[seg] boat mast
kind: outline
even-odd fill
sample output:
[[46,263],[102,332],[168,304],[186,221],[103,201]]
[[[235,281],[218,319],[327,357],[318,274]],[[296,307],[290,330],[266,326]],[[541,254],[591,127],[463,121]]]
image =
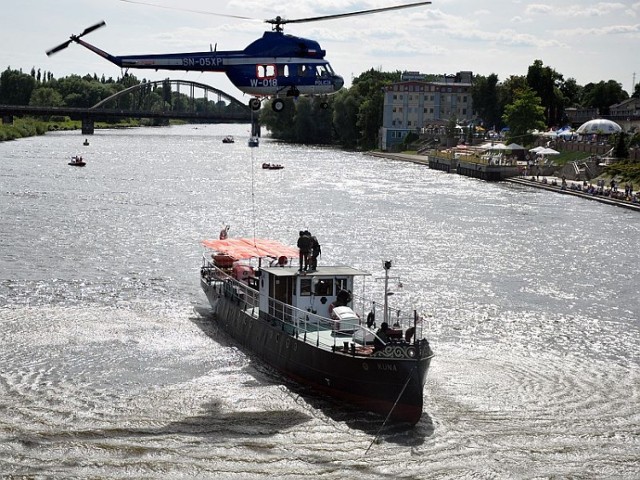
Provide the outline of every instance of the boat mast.
[[388,325],[388,297],[391,293],[388,289],[389,271],[391,267],[391,261],[384,261],[383,267],[385,272],[384,285],[384,303],[383,322],[386,322]]

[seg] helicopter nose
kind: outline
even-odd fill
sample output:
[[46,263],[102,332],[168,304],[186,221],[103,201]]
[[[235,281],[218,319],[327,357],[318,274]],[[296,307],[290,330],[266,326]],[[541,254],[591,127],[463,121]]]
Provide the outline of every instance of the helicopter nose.
[[344,80],[341,76],[337,75],[334,75],[332,81],[333,86],[335,91],[337,91],[341,89],[344,85]]

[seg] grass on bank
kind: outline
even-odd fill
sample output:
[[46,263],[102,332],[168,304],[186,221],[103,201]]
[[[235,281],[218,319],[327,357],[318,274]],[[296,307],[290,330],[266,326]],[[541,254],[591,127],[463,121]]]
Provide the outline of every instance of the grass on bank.
[[[27,118],[15,118],[13,124],[8,124],[0,123],[0,141],[7,141],[39,135],[43,135],[49,131],[73,131],[81,129],[81,121],[64,118],[47,121],[26,117]],[[135,119],[121,121],[116,123],[96,122],[95,129],[137,127],[147,124],[143,121]]]

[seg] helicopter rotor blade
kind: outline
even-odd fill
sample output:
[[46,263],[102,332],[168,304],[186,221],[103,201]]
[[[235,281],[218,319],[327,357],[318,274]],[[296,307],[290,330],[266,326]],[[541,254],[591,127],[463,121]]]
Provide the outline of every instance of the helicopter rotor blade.
[[269,20],[265,20],[265,23],[275,25],[276,30],[279,30],[281,25],[289,23],[302,23],[327,20],[361,15],[365,15],[389,11],[410,8],[427,5],[433,3],[430,1],[425,1],[421,2],[418,2],[407,4],[358,11],[345,13],[298,19],[293,19],[289,20],[279,17]]
[[83,32],[78,35],[72,35],[69,40],[47,51],[45,55],[50,56],[68,47],[72,43],[70,42],[76,41],[80,38],[106,25],[106,21],[102,21],[98,23],[86,28]]
[[47,51],[46,50],[46,55],[49,56],[68,47],[71,42],[71,40],[69,40],[65,42]]
[[161,5],[150,2],[147,2],[135,0],[120,0],[121,2],[133,4],[153,7],[166,9],[170,10],[179,11],[202,14],[208,15],[212,15],[222,17],[232,18],[244,20],[257,20],[254,18],[241,16],[228,14],[217,13],[209,11],[189,9]]
[[78,39],[79,38],[100,28],[106,25],[106,21],[101,21],[101,22],[86,28],[82,33],[78,35]]

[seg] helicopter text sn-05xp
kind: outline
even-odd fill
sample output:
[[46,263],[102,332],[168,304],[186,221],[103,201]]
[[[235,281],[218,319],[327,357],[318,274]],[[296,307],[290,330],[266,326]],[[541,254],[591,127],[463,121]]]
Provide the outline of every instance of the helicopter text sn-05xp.
[[[141,69],[192,71],[205,72],[224,72],[232,83],[241,91],[253,96],[248,105],[255,110],[260,109],[262,98],[273,98],[272,107],[275,111],[281,111],[284,107],[283,97],[305,95],[329,95],[341,89],[344,84],[343,78],[335,73],[325,57],[325,52],[316,41],[282,33],[283,25],[289,23],[299,23],[333,19],[351,16],[369,14],[420,6],[432,3],[427,1],[340,14],[289,20],[279,17],[265,21],[274,27],[242,50],[222,51],[213,50],[200,52],[134,55],[119,56],[110,54],[84,41],[82,37],[105,25],[103,21],[87,28],[78,35],[72,35],[69,40],[46,52],[50,55],[64,49],[74,42],[83,46],[125,70],[132,68]],[[125,0],[129,2],[155,6],[147,3]]]

